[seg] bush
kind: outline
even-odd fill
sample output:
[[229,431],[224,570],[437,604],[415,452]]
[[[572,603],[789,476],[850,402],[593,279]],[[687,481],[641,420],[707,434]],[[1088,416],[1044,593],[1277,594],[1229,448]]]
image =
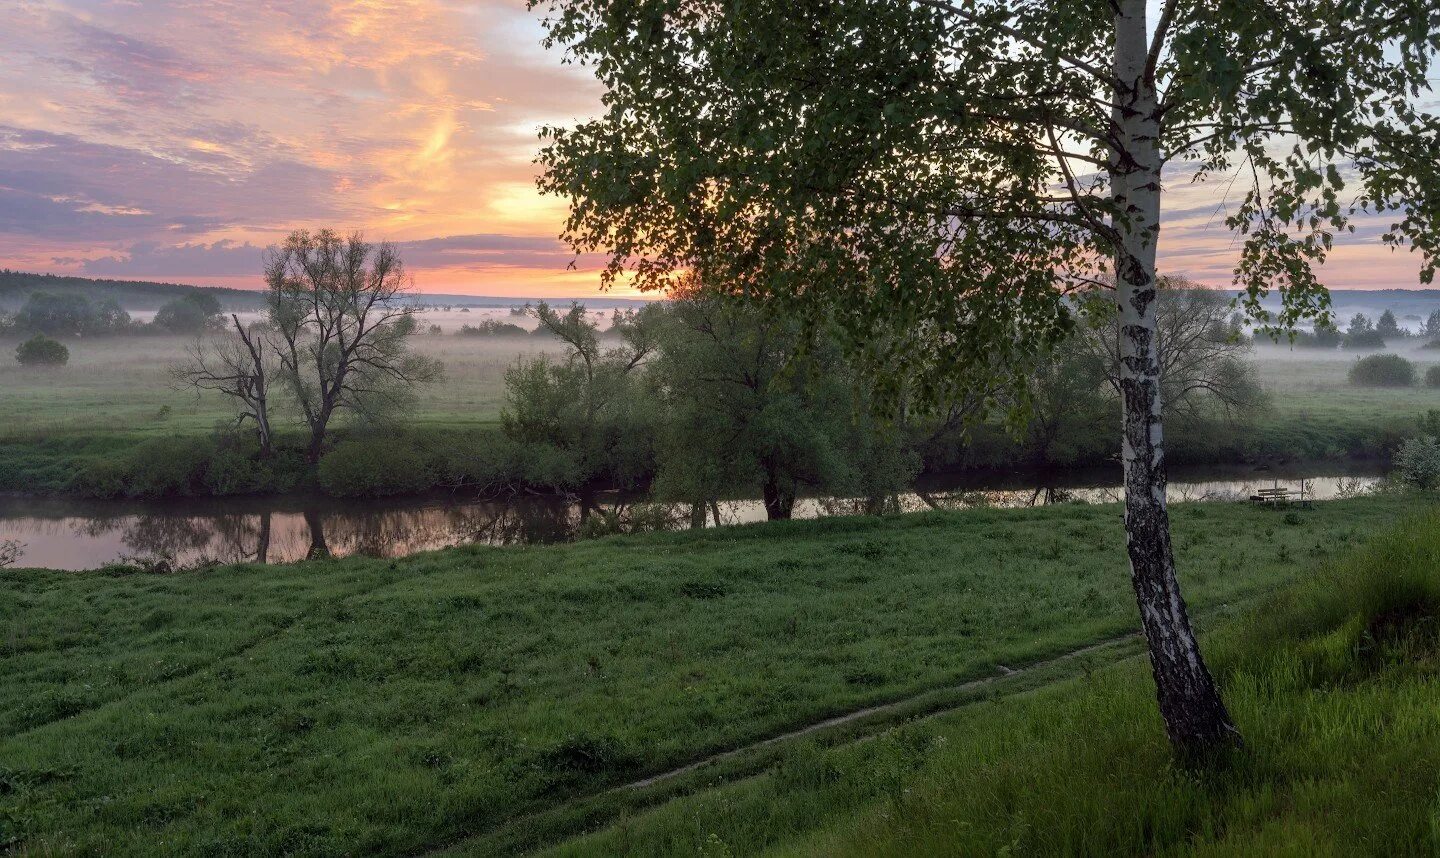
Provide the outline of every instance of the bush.
[[473,336],[526,336],[529,332],[522,327],[511,323],[494,320],[484,320],[474,326],[468,324],[462,325],[458,332],[460,335]]
[[1394,456],[1394,477],[1402,484],[1416,488],[1428,490],[1440,488],[1440,442],[1430,437],[1410,439],[1404,442]]
[[68,361],[69,355],[68,348],[61,343],[42,334],[36,335],[22,343],[16,348],[16,358],[19,363],[26,366],[64,366]]
[[1424,379],[1426,387],[1440,387],[1440,364],[1429,368],[1426,372]]
[[321,460],[318,470],[318,481],[324,491],[334,496],[373,497],[418,492],[434,485],[425,458],[413,445],[404,440],[391,438],[364,438],[343,441]]
[[1362,330],[1349,333],[1345,336],[1343,345],[1345,349],[1362,351],[1373,350],[1380,350],[1386,348],[1386,344],[1383,335],[1374,330]]
[[1351,384],[1361,386],[1400,387],[1414,385],[1416,378],[1416,372],[1414,364],[1399,355],[1387,354],[1368,356],[1357,360],[1349,370],[1349,380]]
[[517,488],[526,482],[525,447],[495,432],[465,433],[442,446],[433,453],[434,469],[439,482],[451,489],[465,488],[475,490],[482,494],[492,494]]

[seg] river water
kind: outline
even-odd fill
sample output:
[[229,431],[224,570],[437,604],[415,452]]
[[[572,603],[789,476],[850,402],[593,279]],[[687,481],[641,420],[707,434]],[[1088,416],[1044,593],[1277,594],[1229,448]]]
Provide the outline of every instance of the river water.
[[[117,562],[162,562],[172,568],[212,562],[290,562],[316,556],[361,554],[385,558],[470,543],[501,545],[552,543],[576,538],[586,517],[606,514],[625,522],[643,512],[648,520],[670,517],[672,526],[688,526],[688,508],[643,505],[644,497],[604,492],[588,498],[532,496],[480,500],[459,495],[356,501],[319,497],[217,498],[138,502],[20,497],[0,498],[0,540],[17,540],[24,546],[16,566],[80,570]],[[1117,469],[1071,471],[1041,479],[1035,475],[927,478],[915,490],[892,499],[891,508],[903,511],[981,506],[1019,507],[1066,501],[1112,503],[1122,498]],[[1258,470],[1251,466],[1172,468],[1169,496],[1173,502],[1242,501],[1260,488],[1281,486],[1319,501],[1368,492],[1378,480],[1378,466],[1327,464]],[[707,518],[707,526],[732,525],[765,519],[760,500],[721,501]],[[864,503],[846,498],[808,498],[796,503],[796,518],[864,513]]]

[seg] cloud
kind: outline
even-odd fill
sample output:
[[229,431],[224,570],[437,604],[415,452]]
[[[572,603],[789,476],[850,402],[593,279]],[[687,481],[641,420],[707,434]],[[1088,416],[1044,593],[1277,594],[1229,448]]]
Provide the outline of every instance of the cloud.
[[[122,252],[89,259],[53,257],[54,264],[76,266],[83,274],[108,277],[201,278],[246,278],[258,283],[265,245],[223,240],[214,242],[194,242],[167,244],[141,240],[127,245]],[[566,271],[575,256],[555,239],[501,234],[476,234],[395,243],[408,269],[421,272],[441,270],[480,281],[501,271],[529,270],[552,276]],[[603,264],[603,258],[588,255],[577,262],[577,268],[591,270]]]
[[[577,260],[553,238],[564,225],[564,201],[538,196],[534,185],[538,127],[582,120],[600,110],[600,89],[590,73],[541,48],[541,14],[522,0],[387,0],[381,3],[356,0],[13,0],[0,4],[0,29],[6,49],[0,77],[0,265],[135,277],[232,278],[235,285],[257,285],[259,251],[295,228],[363,229],[370,237],[396,240],[421,288],[493,291],[497,282],[529,295],[534,284],[572,294],[595,289],[600,257]],[[1218,285],[1228,281],[1236,245],[1223,227],[1227,177],[1192,185],[1183,164],[1168,170],[1163,262]],[[1374,226],[1336,253],[1334,271],[1388,285],[1412,285],[1413,264],[1375,251]],[[1374,257],[1373,270],[1356,261]]]
[[199,243],[165,246],[152,242],[137,242],[129,246],[124,255],[114,255],[80,261],[79,268],[82,273],[96,276],[126,278],[252,278],[258,282],[265,248],[251,244],[222,240],[207,244]]

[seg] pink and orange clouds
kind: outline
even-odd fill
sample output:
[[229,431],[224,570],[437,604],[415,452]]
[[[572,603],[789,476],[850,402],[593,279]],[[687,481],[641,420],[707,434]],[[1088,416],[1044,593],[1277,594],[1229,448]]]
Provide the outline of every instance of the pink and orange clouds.
[[[590,76],[540,48],[542,30],[522,0],[274,0],[9,0],[0,13],[0,266],[88,275],[256,286],[261,249],[296,227],[336,226],[399,242],[424,291],[501,295],[582,296],[596,291],[599,259],[577,260],[554,239],[564,221],[564,201],[536,194],[533,163],[539,126],[581,119],[598,109],[599,89]],[[1223,226],[1223,187],[1191,187],[1175,177],[1162,252],[1166,268],[1221,286],[1227,281],[1235,246]],[[1416,261],[1380,248],[1372,230],[1340,247],[1327,279],[1335,287],[1406,287],[1416,285]]]

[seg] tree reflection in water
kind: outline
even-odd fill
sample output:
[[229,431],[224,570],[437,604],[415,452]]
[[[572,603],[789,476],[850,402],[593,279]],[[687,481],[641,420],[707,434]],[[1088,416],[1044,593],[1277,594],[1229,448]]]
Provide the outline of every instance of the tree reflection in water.
[[[697,516],[687,504],[667,508],[634,496],[603,493],[580,496],[523,495],[506,499],[472,500],[452,498],[346,502],[317,498],[297,503],[294,499],[232,498],[149,504],[81,502],[58,499],[0,499],[0,537],[26,543],[25,562],[54,568],[89,569],[127,559],[159,568],[190,567],[210,562],[292,562],[310,558],[360,554],[389,558],[420,551],[473,543],[501,546],[561,542],[576,538],[589,517],[601,519],[585,530],[592,534],[662,527],[683,527],[694,518],[708,526],[740,524],[765,519],[759,500],[732,499],[709,503]],[[882,497],[802,499],[795,509],[797,517],[869,514],[975,507],[1024,507],[1066,502],[1113,503],[1119,499],[1119,489],[1102,481],[1065,487],[1045,478],[1005,487],[926,483],[912,493]],[[1278,480],[1274,473],[1259,474],[1250,469],[1193,481],[1172,480],[1171,493],[1178,502],[1241,498]],[[1375,484],[1377,477],[1281,475],[1278,482],[1318,500],[1363,494]]]

